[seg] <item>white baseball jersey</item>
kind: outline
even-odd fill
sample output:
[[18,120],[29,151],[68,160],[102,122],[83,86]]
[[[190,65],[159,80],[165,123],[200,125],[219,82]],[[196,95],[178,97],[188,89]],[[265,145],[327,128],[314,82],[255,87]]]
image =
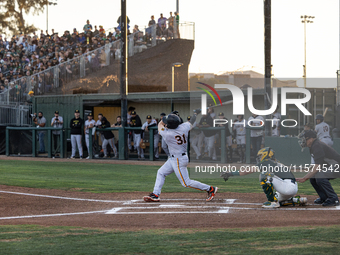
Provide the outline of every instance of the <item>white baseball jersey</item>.
[[[152,119],[150,123],[150,125],[147,121],[142,125],[142,129],[145,130],[145,128],[151,125],[155,125],[156,128],[157,126],[157,121],[154,119]],[[156,130],[154,130],[154,134],[158,134],[158,131]]]
[[330,129],[328,124],[324,122],[322,122],[320,123],[315,126],[315,130],[317,133],[317,138],[320,140],[324,138],[331,138],[330,133],[329,134]]
[[236,135],[239,136],[245,136],[246,134],[246,129],[245,124],[246,126],[246,120],[243,119],[242,121],[238,121],[234,122],[234,126],[233,129],[236,130]]
[[[249,122],[251,121],[254,123],[250,126],[260,126],[264,124],[264,120],[262,116],[256,116],[255,119],[252,115],[248,120]],[[263,135],[263,130],[251,130],[251,137],[258,137]]]
[[101,126],[102,124],[100,120],[99,119],[96,123],[96,126]]
[[280,120],[281,118],[281,114],[278,112],[277,112],[273,114],[273,120],[275,118]]
[[273,118],[272,123],[273,126],[277,126],[276,127],[274,130],[272,127],[272,136],[279,136],[279,132],[278,128],[279,126],[280,120],[276,118]]
[[181,124],[175,129],[168,129],[164,127],[160,130],[160,134],[165,141],[168,146],[169,151],[171,156],[172,155],[177,156],[187,152],[187,148],[188,134],[192,127],[191,123],[187,122],[185,122]]
[[[85,128],[89,128],[89,127],[92,123],[93,126],[97,124],[96,123],[95,120],[92,119],[91,121],[87,120],[85,122]],[[86,129],[85,132],[85,134],[89,134],[89,129]]]

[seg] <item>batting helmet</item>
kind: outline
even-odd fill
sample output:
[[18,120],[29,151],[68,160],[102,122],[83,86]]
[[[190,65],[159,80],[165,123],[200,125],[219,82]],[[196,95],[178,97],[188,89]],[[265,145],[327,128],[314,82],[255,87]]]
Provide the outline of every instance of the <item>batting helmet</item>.
[[316,120],[321,120],[321,123],[324,119],[323,115],[319,114],[317,115],[316,116]]
[[181,122],[179,117],[177,115],[173,114],[168,114],[170,115],[164,116],[162,120],[165,125],[166,123],[166,127],[170,129],[175,129],[179,126],[180,122]]
[[262,162],[267,159],[271,159],[275,160],[275,154],[274,149],[273,151],[270,147],[266,147],[261,149],[260,149],[257,154],[257,161],[258,163]]

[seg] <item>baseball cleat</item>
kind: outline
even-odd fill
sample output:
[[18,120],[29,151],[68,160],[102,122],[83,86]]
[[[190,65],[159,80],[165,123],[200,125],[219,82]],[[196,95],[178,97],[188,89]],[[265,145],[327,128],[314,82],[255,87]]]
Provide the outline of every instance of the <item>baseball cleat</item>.
[[314,204],[323,204],[325,201],[320,198],[316,198],[318,199],[314,200]]
[[262,208],[278,208],[280,207],[280,203],[275,201],[271,202],[272,201],[266,201],[268,202],[264,202],[262,206]]
[[148,196],[144,196],[143,199],[145,202],[159,202],[160,200],[159,196],[153,193],[152,193]]
[[323,203],[322,202],[322,206],[339,206],[339,201],[337,200],[335,201],[328,199]]
[[206,201],[209,201],[213,200],[216,193],[218,189],[218,187],[213,187],[212,185],[210,189],[208,192],[208,199],[207,197]]

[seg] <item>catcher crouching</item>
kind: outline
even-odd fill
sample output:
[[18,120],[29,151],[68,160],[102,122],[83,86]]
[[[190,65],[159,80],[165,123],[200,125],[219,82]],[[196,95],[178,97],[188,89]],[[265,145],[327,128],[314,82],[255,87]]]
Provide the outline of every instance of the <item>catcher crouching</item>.
[[277,208],[281,206],[294,205],[303,205],[307,203],[307,198],[305,197],[296,196],[298,189],[298,185],[296,181],[295,177],[289,168],[278,162],[275,158],[275,153],[270,147],[266,147],[258,151],[257,156],[257,162],[256,166],[249,169],[243,171],[231,172],[225,172],[220,175],[226,181],[232,176],[242,176],[256,172],[260,172],[259,178],[261,187],[266,195],[268,201],[264,202],[262,206],[264,208]]

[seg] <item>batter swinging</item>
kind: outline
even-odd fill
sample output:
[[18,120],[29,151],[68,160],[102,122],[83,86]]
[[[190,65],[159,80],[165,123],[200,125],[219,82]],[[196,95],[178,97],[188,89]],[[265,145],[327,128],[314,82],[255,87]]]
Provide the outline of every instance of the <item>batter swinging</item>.
[[213,187],[203,183],[190,179],[187,168],[188,161],[187,150],[188,133],[192,128],[192,123],[194,123],[196,119],[196,115],[193,116],[190,123],[186,122],[181,124],[180,118],[174,114],[169,114],[162,119],[158,125],[158,129],[159,133],[165,141],[168,146],[170,155],[168,159],[160,169],[158,170],[155,184],[153,192],[148,196],[144,196],[143,198],[145,202],[156,202],[160,201],[159,195],[160,197],[162,186],[164,185],[165,177],[174,172],[181,183],[182,186],[209,192],[206,201],[211,201],[214,197],[218,189],[217,187]]

